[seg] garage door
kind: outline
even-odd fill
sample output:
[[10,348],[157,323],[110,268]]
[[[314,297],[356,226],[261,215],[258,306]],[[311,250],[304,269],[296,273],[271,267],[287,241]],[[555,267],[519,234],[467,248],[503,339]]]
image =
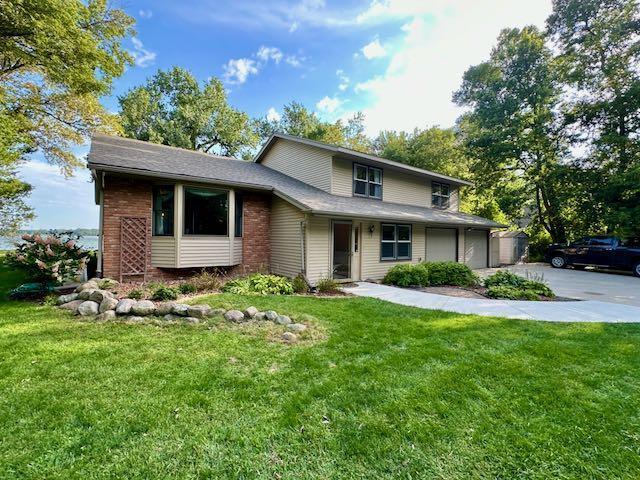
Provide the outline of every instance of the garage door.
[[465,235],[465,262],[471,269],[482,268],[487,268],[487,232],[480,230],[473,230],[471,231],[467,231]]
[[457,261],[457,229],[427,228],[426,231],[426,261]]

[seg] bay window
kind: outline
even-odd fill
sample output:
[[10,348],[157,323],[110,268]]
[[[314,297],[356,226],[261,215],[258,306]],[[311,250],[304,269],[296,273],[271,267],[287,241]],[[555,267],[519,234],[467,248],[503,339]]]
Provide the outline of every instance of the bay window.
[[163,186],[154,186],[152,190],[153,215],[152,220],[152,230],[154,236],[174,236],[174,185]]
[[228,235],[228,191],[191,187],[184,187],[184,235]]

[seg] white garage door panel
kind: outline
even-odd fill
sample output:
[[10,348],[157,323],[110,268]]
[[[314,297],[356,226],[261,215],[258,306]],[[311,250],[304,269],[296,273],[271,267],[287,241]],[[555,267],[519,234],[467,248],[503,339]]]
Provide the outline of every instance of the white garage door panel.
[[457,239],[457,231],[453,229],[426,228],[426,261],[457,261],[456,255]]
[[483,268],[487,267],[487,231],[467,231],[465,235],[465,262],[471,269]]

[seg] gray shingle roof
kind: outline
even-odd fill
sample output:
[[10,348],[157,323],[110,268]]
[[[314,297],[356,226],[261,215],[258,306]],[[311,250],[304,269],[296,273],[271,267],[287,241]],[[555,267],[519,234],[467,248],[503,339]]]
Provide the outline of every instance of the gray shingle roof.
[[211,155],[194,151],[118,137],[96,134],[92,138],[87,167],[95,170],[188,181],[228,185],[250,189],[271,191],[302,209],[317,214],[362,218],[371,218],[393,221],[462,225],[472,227],[501,227],[501,225],[484,218],[463,213],[390,203],[372,199],[340,196],[330,194],[258,163]]

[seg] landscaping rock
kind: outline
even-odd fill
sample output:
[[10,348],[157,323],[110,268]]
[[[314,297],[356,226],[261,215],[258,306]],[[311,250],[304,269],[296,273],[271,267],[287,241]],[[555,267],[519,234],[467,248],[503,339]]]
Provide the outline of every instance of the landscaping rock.
[[160,316],[164,316],[172,313],[175,303],[171,302],[165,302],[163,303],[157,303],[156,306],[156,312],[155,310],[156,315]]
[[74,312],[72,313],[77,313],[77,312],[79,305],[83,303],[83,300],[74,300],[60,305],[60,308],[68,310]]
[[265,316],[266,320],[273,321],[277,321],[275,320],[279,317],[278,316],[277,312],[270,310],[265,312]]
[[294,333],[287,331],[282,334],[281,339],[287,343],[293,343],[297,342],[298,338]]
[[113,294],[107,290],[103,290],[97,289],[98,290],[93,290],[89,297],[89,300],[96,301],[94,302],[101,303],[104,299],[109,298],[113,298]]
[[188,316],[193,317],[200,318],[204,318],[208,315],[211,310],[211,307],[207,305],[192,305],[187,309]]
[[301,332],[307,329],[307,326],[303,324],[297,323],[292,323],[286,326],[287,330],[291,331],[292,332]]
[[165,314],[163,317],[164,320],[169,321],[179,321],[183,319],[184,317],[170,313],[169,314]]
[[[108,311],[113,311],[116,307],[118,303],[118,299],[111,297],[107,297],[109,298],[106,298],[100,302],[99,311],[100,313],[104,313]],[[115,311],[114,314],[115,316]]]
[[261,321],[265,320],[265,312],[257,312],[253,318],[254,320],[258,320]]
[[133,305],[130,311],[136,315],[142,316],[151,315],[155,312],[155,305],[152,301],[148,300],[140,300]]
[[78,306],[77,313],[82,316],[93,316],[99,314],[99,304],[96,302],[88,300],[89,301],[84,301]]
[[106,290],[112,289],[118,286],[119,282],[113,279],[109,278],[104,278],[97,281],[98,287],[98,288]]
[[235,322],[241,322],[245,320],[245,318],[244,313],[238,310],[229,310],[224,314],[224,318],[228,321]]
[[62,295],[59,296],[57,301],[58,305],[62,305],[73,301],[78,299],[78,293],[70,293],[72,294]]
[[210,317],[222,316],[225,314],[226,310],[221,308],[214,308],[210,310],[207,316]]
[[173,308],[172,309],[172,313],[176,314],[177,315],[186,316],[188,313],[189,305],[183,304],[174,304]]
[[108,321],[112,321],[116,319],[116,315],[115,311],[111,310],[106,310],[98,315],[95,320],[101,322]]
[[292,323],[292,320],[287,316],[283,315],[279,315],[274,322],[280,325],[288,325]]
[[145,321],[145,317],[139,316],[131,315],[126,317],[126,320],[130,322],[143,322]]
[[244,312],[244,314],[247,319],[251,319],[255,317],[255,316],[258,312],[258,310],[256,307],[252,306],[249,306]]
[[79,285],[76,289],[77,293],[81,292],[85,290],[94,290],[99,289],[97,282],[93,281],[88,281]]
[[132,307],[136,304],[136,300],[130,299],[122,299],[118,301],[118,302],[115,309],[117,315],[128,315],[131,311]]
[[91,294],[97,289],[87,289],[80,291],[78,294],[78,299],[83,300],[90,300]]
[[187,323],[196,324],[200,323],[200,319],[192,316],[188,316],[186,317],[181,317],[181,319],[182,321]]

